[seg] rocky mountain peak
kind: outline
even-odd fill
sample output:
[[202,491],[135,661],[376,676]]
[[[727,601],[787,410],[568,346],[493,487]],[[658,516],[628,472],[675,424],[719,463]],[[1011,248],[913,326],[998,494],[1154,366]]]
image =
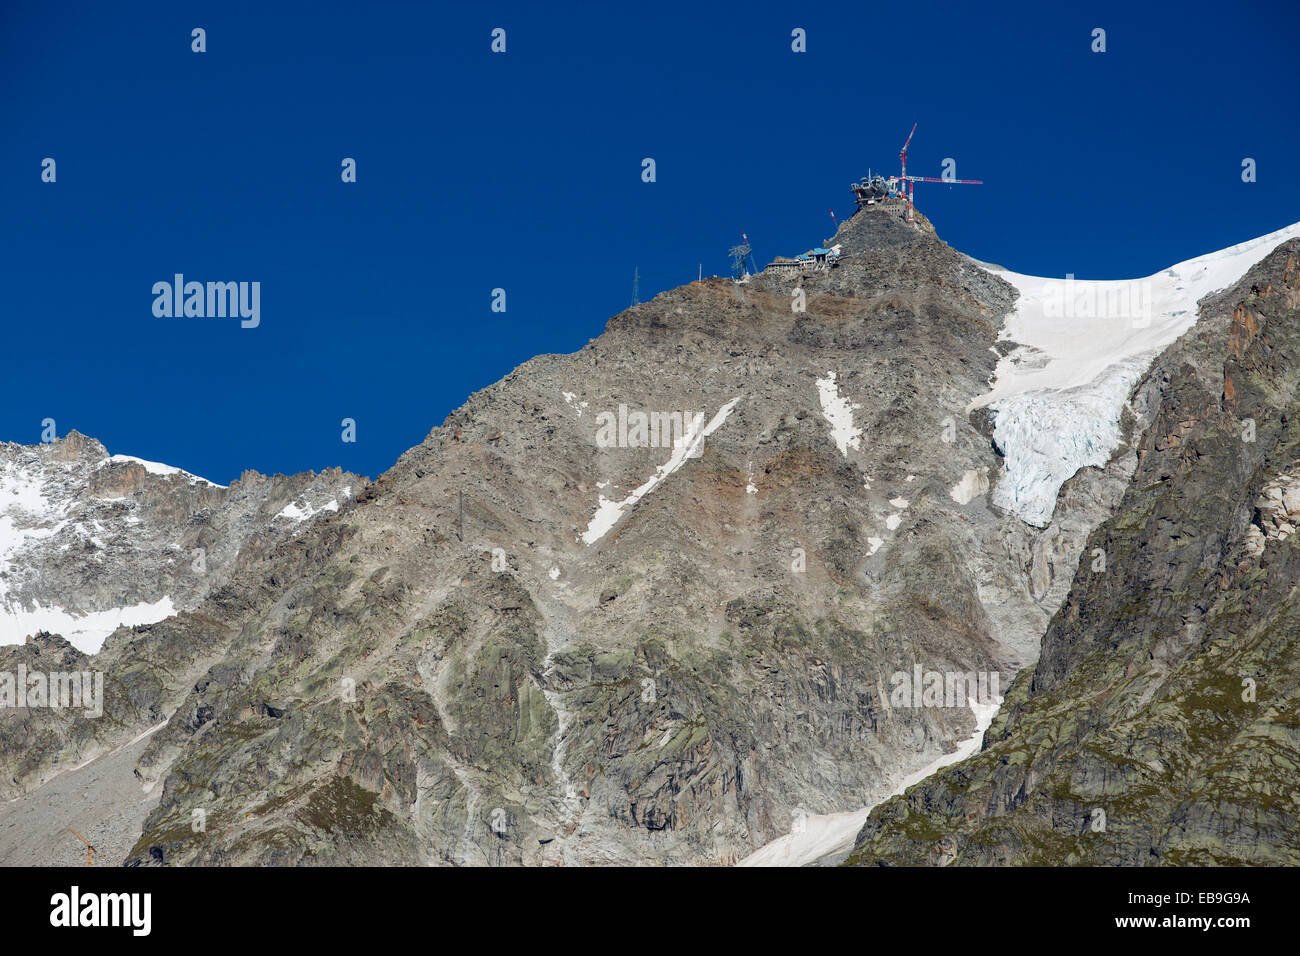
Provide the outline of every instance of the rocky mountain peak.
[[[838,227],[839,260],[786,262],[744,279],[695,281],[613,316],[602,335],[574,354],[538,356],[472,397],[371,485],[344,474],[266,478],[249,472],[227,490],[121,467],[112,487],[149,512],[139,564],[188,602],[182,613],[116,633],[93,659],[112,685],[103,721],[32,712],[22,733],[0,738],[5,793],[32,792],[70,762],[128,751],[143,785],[138,830],[121,835],[127,863],[736,863],[813,819],[819,842],[800,859],[841,859],[867,811],[987,734],[996,740],[1033,715],[1031,682],[1082,680],[1089,658],[1127,633],[1119,616],[1102,633],[1088,628],[1105,601],[1187,585],[1149,564],[1129,578],[1127,536],[1149,519],[1132,497],[1197,460],[1184,449],[1208,409],[1195,369],[1225,365],[1203,349],[1127,339],[1121,402],[1103,370],[1057,394],[1036,380],[1003,396],[996,385],[1071,360],[1030,319],[1050,288],[970,260],[918,225],[866,208]],[[1068,402],[1100,390],[1086,435],[1120,435],[1111,452],[1085,461],[1033,443]],[[1236,333],[1241,364],[1227,369],[1242,402],[1272,395],[1249,360],[1278,341],[1275,315],[1253,306],[1253,334]],[[219,556],[220,575],[199,587],[163,559],[172,542]],[[1042,470],[1057,483],[1034,494],[1033,522],[997,495]],[[49,569],[22,586],[86,593],[70,576],[85,560],[45,560]],[[1282,539],[1283,515],[1271,505],[1258,519],[1267,557]],[[1080,557],[1099,545],[1112,575],[1087,578]],[[1286,502],[1285,468],[1249,499]],[[72,511],[24,520],[24,534],[82,517]],[[1189,271],[1169,284],[1211,288],[1219,275]],[[1171,631],[1153,651],[1165,667],[1180,647]],[[95,577],[140,595],[143,581],[122,574]],[[35,652],[31,646],[0,651],[0,670]],[[1186,378],[1185,407],[1167,403],[1176,377]],[[869,821],[857,854],[873,853],[877,822]],[[1052,714],[1092,712],[1059,699]],[[200,808],[209,822],[203,834],[188,825]],[[1074,729],[1051,726],[1045,739],[1067,739]],[[1182,537],[1137,553],[1166,554]]]
[[107,456],[107,451],[99,441],[84,435],[74,429],[62,437],[50,443],[39,446],[50,461],[56,461],[66,463],[80,461],[98,461]]
[[232,572],[247,549],[300,531],[302,518],[349,499],[364,480],[340,471],[275,478],[228,489],[166,465],[109,453],[101,442],[72,430],[54,442],[28,446],[11,443],[0,446],[0,643],[18,642],[38,628],[61,631],[83,650],[94,651],[118,624],[151,623],[180,609],[192,607]]

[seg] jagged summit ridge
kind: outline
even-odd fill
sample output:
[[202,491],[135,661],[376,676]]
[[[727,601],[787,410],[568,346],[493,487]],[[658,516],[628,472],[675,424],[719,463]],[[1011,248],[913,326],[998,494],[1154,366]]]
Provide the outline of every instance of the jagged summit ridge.
[[[215,583],[224,579],[241,548],[258,535],[292,533],[293,520],[276,522],[276,516],[293,517],[296,498],[308,508],[349,496],[358,480],[341,472],[267,479],[249,471],[230,489],[171,466],[123,455],[111,455],[99,441],[72,431],[58,441],[29,446],[12,443],[0,444],[0,644],[20,643],[39,630],[61,633],[83,652],[94,653],[117,626],[149,624],[197,603]],[[267,512],[272,504],[286,510]]]

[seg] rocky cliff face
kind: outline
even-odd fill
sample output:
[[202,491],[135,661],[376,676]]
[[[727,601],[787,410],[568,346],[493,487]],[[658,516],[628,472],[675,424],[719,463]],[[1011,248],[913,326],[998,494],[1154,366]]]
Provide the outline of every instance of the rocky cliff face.
[[1049,624],[1038,663],[1019,675],[979,754],[878,807],[862,830],[851,862],[862,864],[1294,864],[1300,861],[1298,669],[1295,581],[1300,571],[1294,528],[1300,509],[1295,476],[1300,459],[1296,388],[1300,367],[1300,241],[1291,240],[1271,253],[1230,290],[1203,302],[1200,322],[1161,357],[1138,391],[1151,421],[1138,443],[1135,471],[1115,514],[1095,529],[1086,547],[1104,554],[1104,566],[1081,562],[1064,605]]
[[0,444],[0,644],[20,642],[37,631],[59,629],[83,651],[94,653],[119,622],[150,623],[180,609],[190,609],[277,540],[301,531],[304,520],[318,508],[335,509],[365,481],[336,469],[319,474],[265,477],[248,471],[229,489],[159,464],[107,453],[103,445],[74,431],[59,441],[33,446]]
[[[364,487],[365,480],[335,469],[319,474],[265,477],[249,471],[228,489],[162,465],[108,454],[101,443],[74,432],[60,440],[36,446],[0,445],[0,644],[0,682],[0,738],[6,758],[0,796],[8,798],[31,790],[64,769],[104,753],[127,739],[123,734],[150,718],[156,723],[168,717],[155,696],[173,659],[189,661],[211,638],[196,621],[174,643],[153,645],[138,636],[157,620],[203,605],[208,596],[311,525],[310,511],[349,507],[352,489]],[[17,674],[111,673],[105,688],[105,716],[90,719],[73,710],[18,706]]]
[[[1151,376],[1129,404],[1124,441],[1105,466],[1081,468],[1064,486],[1043,529],[996,510],[989,500],[1004,472],[989,411],[967,412],[1013,344],[998,338],[1017,289],[940,241],[924,218],[919,229],[866,210],[839,227],[837,269],[691,283],[613,317],[603,335],[575,354],[539,356],[477,394],[374,483],[343,494],[344,475],[216,493],[175,477],[166,496],[193,495],[211,517],[195,524],[189,498],[150,540],[194,546],[207,526],[222,574],[186,592],[175,572],[164,582],[183,613],[116,632],[92,658],[51,634],[0,652],[0,669],[98,669],[107,677],[103,718],[39,708],[0,718],[0,788],[29,802],[44,799],[38,784],[98,754],[131,755],[149,806],[118,817],[143,821],[124,858],[134,864],[449,864],[731,863],[793,829],[804,815],[852,811],[880,800],[976,729],[965,685],[933,700],[899,690],[917,674],[980,678],[985,695],[1037,660],[1043,631],[1074,583],[1035,678],[1064,686],[1087,671],[1078,560],[1095,526],[1138,489],[1165,488],[1144,442],[1169,432],[1164,379]],[[1239,528],[1245,552],[1259,557],[1291,533],[1292,472],[1279,465],[1252,491],[1258,534]],[[1253,360],[1269,312],[1256,310],[1233,336],[1244,364],[1229,378],[1235,403],[1273,396]],[[1108,552],[1115,588],[1148,586],[1142,574],[1121,584],[1123,541]],[[40,578],[76,592],[71,558]],[[108,601],[158,594],[123,576]],[[168,549],[149,545],[146,567],[163,576]],[[1030,694],[1022,676],[1004,714],[1016,715]],[[1015,716],[1003,716],[988,737],[1015,731]],[[1059,698],[1071,721],[1091,712]]]
[[[468,863],[731,862],[789,830],[799,816],[867,805],[972,732],[975,719],[962,696],[946,709],[890,706],[897,674],[930,671],[1011,675],[1035,658],[1040,631],[1059,600],[1054,582],[1082,543],[1056,528],[1044,533],[989,509],[986,492],[1000,465],[989,439],[962,411],[993,372],[997,331],[1015,290],[923,229],[863,212],[836,233],[846,258],[837,269],[800,276],[698,281],[614,317],[603,335],[574,355],[538,357],[472,398],[374,484],[296,534],[266,540],[187,613],[116,636],[90,663],[108,674],[107,720],[31,712],[21,732],[0,736],[0,760],[10,794],[169,720],[152,738],[137,767],[143,784],[161,791],[129,863],[441,862]],[[680,412],[686,435],[641,434],[636,416]],[[1086,526],[1101,499],[1086,488],[1059,513]],[[23,655],[75,656],[54,637],[0,658],[0,669]]]

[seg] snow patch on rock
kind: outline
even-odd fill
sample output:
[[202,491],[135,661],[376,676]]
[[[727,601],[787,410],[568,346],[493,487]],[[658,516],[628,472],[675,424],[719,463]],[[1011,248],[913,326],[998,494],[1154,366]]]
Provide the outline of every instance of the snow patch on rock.
[[967,470],[962,477],[949,491],[950,497],[959,504],[965,505],[989,491],[988,467],[981,467]]
[[179,468],[161,463],[150,461],[132,456],[118,454],[110,456],[108,462],[119,463],[134,463],[143,466],[148,473],[164,476],[179,475],[187,479],[191,485],[201,483],[218,488],[224,488],[228,486],[217,484],[209,480],[185,471]]
[[853,425],[853,410],[862,407],[840,396],[836,384],[836,373],[832,371],[827,373],[827,377],[816,381],[823,416],[831,426],[832,438],[841,453],[846,456],[850,448],[858,450],[860,446],[861,430]]
[[[295,501],[287,505],[275,515],[275,518],[283,518],[299,523],[306,521],[320,514],[327,512],[336,512],[340,509],[337,497],[319,507],[313,507],[304,497],[297,500],[302,502],[301,506]],[[352,486],[348,485],[342,489],[342,493],[345,498],[350,499],[352,495]]]
[[304,500],[302,507],[292,501],[276,514],[275,518],[284,518],[299,523],[307,520],[322,512],[338,511],[339,505],[337,499],[332,499],[327,503],[316,509]]
[[689,430],[682,440],[676,444],[668,461],[657,469],[656,473],[625,498],[617,502],[600,495],[596,511],[579,540],[589,546],[599,540],[617,523],[619,519],[662,482],[679,470],[689,457],[699,457],[703,440],[723,425],[742,396],[737,396],[724,405],[705,427],[699,431]]
[[566,404],[577,411],[577,415],[580,419],[583,413],[583,409],[587,408],[589,403],[584,401],[580,403],[576,401],[576,393],[562,391],[561,393],[565,400]]

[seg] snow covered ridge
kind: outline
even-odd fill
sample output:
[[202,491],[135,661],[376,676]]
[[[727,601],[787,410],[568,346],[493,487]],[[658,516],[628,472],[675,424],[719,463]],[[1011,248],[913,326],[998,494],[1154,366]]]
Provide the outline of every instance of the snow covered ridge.
[[[51,478],[34,467],[28,468],[17,462],[0,462],[0,571],[7,575],[26,567],[28,548],[44,547],[66,529],[79,534],[101,550],[103,545],[97,535],[102,529],[96,521],[78,522],[72,513],[73,503]],[[117,626],[153,623],[174,614],[174,607],[169,596],[154,602],[94,612],[86,615],[74,615],[57,606],[44,607],[37,602],[32,608],[8,599],[9,582],[0,577],[0,645],[22,643],[26,636],[44,630],[60,633],[76,648],[88,654],[95,654]],[[55,465],[60,473],[70,465]]]
[[110,457],[107,461],[115,463],[135,463],[143,466],[148,473],[164,476],[177,475],[185,477],[191,485],[202,483],[215,488],[225,488],[229,486],[216,484],[207,479],[192,474],[176,467],[131,456],[118,454]]
[[999,361],[989,391],[972,402],[966,412],[988,405],[994,411],[994,439],[1005,454],[1005,472],[993,493],[992,502],[1038,528],[1050,523],[1060,487],[1083,466],[1103,466],[1120,443],[1119,419],[1130,394],[1156,357],[1198,321],[1197,303],[1203,297],[1231,286],[1282,242],[1300,235],[1300,222],[1271,234],[1183,262],[1152,276],[1133,280],[1083,280],[1034,277],[983,266],[1013,285],[1021,294],[999,337],[1018,346]]
[[80,511],[78,502],[93,474],[111,463],[138,463],[151,474],[184,476],[191,485],[210,482],[169,466],[121,455],[86,461],[46,461],[36,448],[16,460],[0,461],[0,573],[0,645],[23,643],[27,636],[43,630],[62,634],[74,647],[87,654],[97,653],[108,636],[120,625],[130,626],[154,623],[175,614],[175,607],[169,595],[154,601],[78,614],[53,604],[29,603],[8,595],[13,578],[30,568],[32,549],[68,547],[67,535],[87,541],[102,555],[108,530],[102,522]]
[[[41,630],[60,634],[81,651],[94,655],[119,626],[151,625],[193,606],[237,564],[234,560],[253,534],[297,535],[325,513],[336,512],[352,501],[356,477],[340,471],[269,477],[255,475],[234,491],[172,466],[127,455],[110,455],[101,442],[72,431],[60,439],[33,445],[0,442],[0,645],[18,643]],[[197,546],[206,527],[218,532],[214,553]]]
[[[216,488],[224,487],[171,466],[123,455],[116,455],[89,462],[45,460],[39,450],[19,451],[22,457],[0,461],[0,572],[6,572],[21,561],[23,551],[41,541],[54,538],[69,527],[101,550],[104,546],[98,535],[106,530],[100,521],[75,521],[74,507],[94,474],[109,464],[133,463],[141,465],[149,473],[162,476],[180,475],[192,485],[202,484]],[[0,615],[9,607],[5,597],[9,585],[0,576]],[[21,450],[25,446],[8,446]]]

